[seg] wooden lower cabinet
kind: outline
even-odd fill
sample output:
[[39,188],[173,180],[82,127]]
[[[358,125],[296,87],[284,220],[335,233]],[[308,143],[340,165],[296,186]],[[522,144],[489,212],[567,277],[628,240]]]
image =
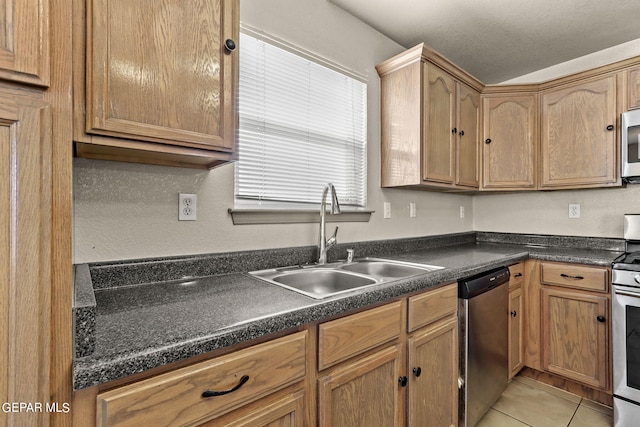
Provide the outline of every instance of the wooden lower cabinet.
[[404,369],[403,364],[402,353],[399,344],[386,348],[364,358],[355,360],[318,378],[318,404],[319,426],[401,426],[404,405],[401,399],[399,380]]
[[[52,278],[52,236],[55,231],[52,227],[52,111],[49,104],[43,101],[41,93],[3,87],[0,93],[0,403],[38,402],[43,406],[50,401],[50,370]],[[0,426],[49,426],[49,415],[42,411],[13,412],[4,410],[0,415]]]
[[408,347],[409,372],[408,399],[408,426],[456,426],[458,418],[458,326],[457,319],[454,318],[416,333],[409,338]]
[[519,287],[509,291],[509,310],[510,314],[509,329],[509,378],[513,378],[524,366],[523,355],[524,339],[524,321],[523,323],[524,303],[522,289],[523,288]]
[[578,291],[570,291],[551,288],[542,288],[543,348],[543,368],[548,371],[583,383],[599,389],[606,389],[608,385],[608,324],[609,320],[608,311],[609,302],[607,297]]
[[[319,350],[328,345],[324,341],[336,341],[336,336],[356,337],[373,328],[363,328],[362,321],[376,312],[385,313],[397,325],[398,318],[391,313],[401,313],[405,328],[394,337],[388,333],[386,343],[364,349],[357,354],[351,352],[348,360],[319,373],[318,384],[318,426],[424,426],[445,427],[456,426],[458,418],[458,371],[459,367],[457,305],[457,282],[376,308],[320,325],[320,330],[340,330],[340,334],[319,334]],[[322,367],[322,356],[318,361]]]
[[[458,426],[458,363],[457,282],[323,323],[309,325],[303,330],[124,385],[105,385],[77,391],[74,398],[74,426],[120,427],[149,425],[158,426],[240,427],[350,426],[422,426],[445,427]],[[222,391],[222,395],[213,395],[208,390]]]
[[[279,391],[304,380],[306,372],[306,358],[307,332],[293,334],[209,360],[98,394],[96,412],[96,425],[101,427],[150,426],[192,426],[215,420],[220,425],[219,418]],[[239,425],[257,425],[249,423]]]
[[304,414],[305,410],[305,401],[306,395],[303,387],[287,393],[283,395],[279,394],[262,399],[254,404],[249,405],[231,413],[224,417],[216,419],[199,426],[202,427],[302,427],[307,425]]

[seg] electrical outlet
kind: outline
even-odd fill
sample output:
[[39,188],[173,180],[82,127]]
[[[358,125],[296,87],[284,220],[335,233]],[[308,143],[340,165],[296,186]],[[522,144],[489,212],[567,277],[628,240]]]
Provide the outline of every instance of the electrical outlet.
[[410,218],[415,218],[416,216],[416,203],[414,202],[410,202],[409,207],[409,214]]
[[386,219],[391,218],[391,206],[390,202],[384,202],[383,207],[384,205],[383,212],[383,217]]
[[581,205],[579,204],[569,204],[568,207],[568,217],[571,219],[579,219],[581,215]]
[[459,211],[459,215],[460,219],[464,219],[465,217],[465,210],[464,206],[460,206]]
[[191,194],[179,193],[179,220],[184,221],[193,221],[197,219],[197,194]]

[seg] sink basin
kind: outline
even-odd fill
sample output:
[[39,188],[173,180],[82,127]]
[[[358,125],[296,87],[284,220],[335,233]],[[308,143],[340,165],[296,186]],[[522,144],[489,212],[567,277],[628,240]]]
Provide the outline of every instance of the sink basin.
[[420,265],[387,260],[377,259],[364,259],[353,263],[342,266],[341,269],[367,275],[389,278],[401,278],[408,277],[443,268],[438,266]]
[[323,298],[377,283],[376,279],[332,269],[321,269],[317,268],[283,273],[272,278],[272,280],[288,288],[299,292],[314,298]]
[[374,258],[361,258],[351,263],[341,262],[319,265],[294,266],[250,272],[249,274],[255,277],[268,282],[297,292],[316,299],[326,298],[365,287],[388,282],[425,273],[443,268],[443,267]]

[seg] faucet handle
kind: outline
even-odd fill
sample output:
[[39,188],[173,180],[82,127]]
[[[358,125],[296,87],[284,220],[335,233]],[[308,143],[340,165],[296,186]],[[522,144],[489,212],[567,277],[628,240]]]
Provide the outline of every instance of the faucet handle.
[[337,235],[339,227],[336,226],[334,233],[326,242],[327,248],[336,244],[337,242]]

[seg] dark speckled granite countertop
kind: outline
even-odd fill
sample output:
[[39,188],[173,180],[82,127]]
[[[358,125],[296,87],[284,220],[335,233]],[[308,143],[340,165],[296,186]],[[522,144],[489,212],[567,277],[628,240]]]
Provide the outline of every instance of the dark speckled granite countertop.
[[[95,344],[88,355],[77,354],[74,364],[74,390],[103,383],[208,352],[345,313],[400,296],[454,281],[494,267],[511,264],[529,258],[607,266],[622,251],[621,242],[613,239],[597,239],[586,243],[581,239],[581,248],[567,247],[553,240],[513,239],[513,235],[503,235],[495,233],[462,233],[447,241],[458,244],[440,246],[445,242],[436,238],[427,239],[430,244],[409,244],[406,251],[398,251],[397,241],[373,248],[356,245],[356,256],[383,256],[390,259],[438,265],[446,268],[419,276],[370,287],[327,299],[317,300],[256,279],[243,272],[226,272],[205,277],[105,288],[98,286],[95,292],[95,328],[90,335]],[[94,266],[96,278],[104,265]]]

